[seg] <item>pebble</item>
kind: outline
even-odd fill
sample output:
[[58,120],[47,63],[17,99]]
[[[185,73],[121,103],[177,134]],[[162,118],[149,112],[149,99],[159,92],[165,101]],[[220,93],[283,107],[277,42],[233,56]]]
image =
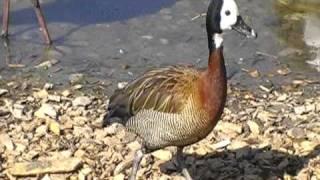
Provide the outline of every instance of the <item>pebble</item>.
[[126,87],[128,84],[128,82],[119,82],[118,85],[118,89],[122,89]]
[[80,96],[76,98],[72,101],[72,105],[75,107],[85,107],[91,104],[92,102],[92,101],[89,97],[85,96]]
[[8,90],[4,89],[0,89],[0,97],[8,93]]
[[237,124],[233,123],[220,121],[215,128],[216,131],[221,131],[227,134],[229,134],[231,132],[236,132],[238,134],[242,133],[243,129],[243,128],[241,124]]
[[248,122],[247,120],[247,125],[248,125],[251,132],[256,135],[260,134],[261,130],[260,131],[260,126],[255,121],[249,120]]
[[228,149],[233,150],[235,150],[243,148],[247,146],[248,146],[250,145],[246,142],[244,141],[240,141],[236,140],[234,141],[232,141],[230,145],[229,147],[228,145]]
[[36,99],[46,99],[47,98],[49,94],[46,89],[44,89],[37,92],[34,92],[33,95]]
[[64,90],[61,94],[63,95],[61,96],[68,97],[71,95],[71,91],[69,90]]
[[44,136],[47,132],[48,127],[46,125],[43,125],[39,126],[37,129],[36,127],[35,134],[36,132],[35,136],[40,137]]
[[153,156],[158,159],[164,161],[168,161],[172,159],[172,153],[170,151],[166,150],[158,150],[156,151],[155,151],[152,153],[152,157]]
[[36,161],[29,162],[15,163],[9,170],[10,174],[17,176],[22,176],[39,175],[49,173],[66,173],[74,171],[78,169],[82,163],[82,160],[77,158],[65,158],[62,160],[56,160]]
[[53,66],[58,63],[59,63],[59,60],[55,59],[51,59],[47,61],[45,61],[35,66],[35,68],[49,68]]
[[50,101],[57,102],[61,102],[61,96],[55,95],[48,95],[48,100]]
[[288,129],[287,135],[292,138],[298,139],[305,138],[306,136],[306,135],[305,131],[301,128],[293,128],[289,130]]
[[231,143],[232,142],[228,139],[224,140],[223,140],[219,142],[212,145],[211,144],[211,148],[213,148],[215,150],[224,148],[230,145]]
[[12,113],[15,118],[20,119],[24,119],[25,115],[24,116],[25,108],[26,108],[25,105],[18,104],[14,104],[13,106],[13,110]]
[[114,175],[113,180],[125,180],[125,175],[123,174],[119,174],[115,176]]
[[0,146],[3,145],[5,146],[8,151],[13,151],[14,149],[14,145],[11,139],[8,134],[0,134],[0,142],[1,142]]
[[52,119],[49,123],[49,130],[55,134],[59,136],[61,133],[61,129],[60,125],[57,121],[53,120]]
[[296,106],[298,107],[294,107],[294,112],[299,115],[301,115],[305,113],[306,111],[306,110],[305,106]]
[[72,74],[69,76],[69,80],[71,84],[79,83],[79,82],[83,80],[84,76],[84,74],[78,73],[74,74]]
[[47,119],[45,118],[49,117],[53,119],[56,119],[58,114],[57,110],[50,104],[45,104],[47,103],[43,104],[42,105],[37,111],[36,111],[34,115],[39,118]]
[[45,83],[44,87],[43,88],[43,89],[48,90],[49,90],[53,89],[54,85],[55,84],[49,83]]

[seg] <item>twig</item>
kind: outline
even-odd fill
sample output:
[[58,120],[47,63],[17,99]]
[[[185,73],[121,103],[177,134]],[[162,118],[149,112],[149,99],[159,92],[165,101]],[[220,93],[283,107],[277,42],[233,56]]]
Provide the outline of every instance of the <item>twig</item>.
[[274,55],[262,52],[258,51],[257,50],[256,54],[259,55],[270,57],[274,59],[278,59],[278,57]]
[[207,16],[206,15],[206,13],[201,13],[197,15],[192,18],[191,17],[191,21],[193,21],[201,17]]

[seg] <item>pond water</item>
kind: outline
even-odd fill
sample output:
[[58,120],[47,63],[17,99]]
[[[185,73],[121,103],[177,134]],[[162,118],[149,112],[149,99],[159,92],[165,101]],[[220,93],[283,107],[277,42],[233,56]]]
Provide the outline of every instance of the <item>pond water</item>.
[[[159,0],[155,1],[141,0],[44,0],[42,5],[50,33],[55,45],[49,48],[44,45],[33,10],[29,1],[12,1],[11,10],[10,42],[0,41],[0,78],[19,78],[26,76],[62,84],[67,83],[71,74],[76,73],[81,73],[91,78],[92,82],[101,81],[111,83],[130,80],[150,68],[171,64],[195,64],[203,68],[207,63],[207,46],[204,17],[191,20],[196,16],[206,11],[208,0],[195,1],[191,0],[176,1],[172,0]],[[238,0],[240,10],[244,18],[259,32],[259,37],[256,41],[247,40],[235,33],[226,32],[225,53],[229,78],[238,83],[250,86],[260,82],[249,77],[243,69],[256,69],[265,74],[273,73],[284,65],[288,65],[293,71],[314,77],[319,76],[320,52],[319,32],[320,26],[320,6],[317,0],[282,0],[264,1]],[[48,67],[44,68],[37,66],[47,62],[54,63]],[[274,81],[282,84],[281,77],[277,77]],[[289,79],[288,76],[282,79]]]
[[288,47],[288,51],[295,52],[293,53],[289,54],[283,53],[288,62],[297,68],[306,68],[305,65],[306,63],[319,71],[320,71],[320,1],[316,0],[275,0],[275,8],[281,22],[281,26],[279,28],[278,33],[281,45]]

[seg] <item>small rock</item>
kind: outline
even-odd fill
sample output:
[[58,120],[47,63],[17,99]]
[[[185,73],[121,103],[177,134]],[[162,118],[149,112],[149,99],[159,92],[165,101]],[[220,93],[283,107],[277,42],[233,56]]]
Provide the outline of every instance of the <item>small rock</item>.
[[4,89],[0,89],[0,96],[2,96],[8,93],[8,90]]
[[196,150],[195,153],[200,156],[206,156],[204,155],[208,154],[209,150],[206,146],[202,145],[203,146],[199,146]]
[[128,84],[128,82],[119,82],[118,85],[118,89],[122,89],[126,87]]
[[61,96],[68,97],[72,94],[71,93],[70,90],[64,90],[61,94],[63,95]]
[[81,96],[76,98],[72,101],[72,105],[76,107],[81,107],[79,106],[85,107],[91,104],[92,102],[92,101],[89,97],[85,96]]
[[216,131],[220,131],[225,133],[227,134],[231,132],[229,131],[233,132],[236,132],[238,134],[242,133],[243,127],[242,129],[242,125],[237,124],[233,123],[220,121],[215,128]]
[[319,143],[317,142],[308,141],[304,141],[300,143],[300,145],[302,152],[307,153],[314,151],[317,146],[319,146]]
[[54,133],[54,134],[59,135],[61,134],[61,130],[60,125],[59,123],[53,120],[52,119],[49,123],[49,130]]
[[159,150],[152,153],[152,155],[156,158],[163,161],[170,161],[168,160],[172,159],[172,153],[170,151],[166,150]]
[[121,173],[126,169],[127,169],[132,166],[133,160],[134,159],[128,158],[127,159],[123,161],[117,165],[114,171],[114,175],[117,175]]
[[113,180],[124,180],[125,179],[125,175],[123,174],[119,174],[115,176],[114,176]]
[[1,144],[3,144],[6,148],[8,151],[13,151],[14,149],[14,145],[11,139],[8,134],[0,134],[0,140]]
[[160,41],[161,44],[166,45],[169,43],[169,40],[164,38],[161,38]]
[[250,76],[254,78],[258,78],[260,76],[260,72],[259,74],[258,70],[252,70],[248,72]]
[[131,151],[135,151],[139,149],[141,149],[141,145],[138,141],[135,141],[131,142],[127,145],[128,147]]
[[39,137],[43,136],[47,133],[47,129],[48,129],[46,125],[42,125],[38,127],[35,132],[36,132],[35,136]]
[[26,117],[25,113],[26,109],[25,111],[26,108],[25,105],[18,104],[14,104],[13,107],[12,114],[14,118],[19,119],[25,119],[25,115]]
[[288,96],[287,94],[284,94],[280,95],[277,99],[277,101],[282,102],[286,100],[287,100]]
[[294,107],[294,112],[299,115],[301,115],[305,113],[306,111],[306,110],[305,106],[297,106],[299,107]]
[[266,122],[278,116],[276,116],[276,115],[270,112],[262,110],[263,111],[258,112],[257,117],[259,119],[263,121],[264,122]]
[[61,96],[55,95],[49,95],[48,98],[49,101],[57,102],[61,102]]
[[231,141],[228,139],[221,141],[215,144],[211,145],[211,147],[215,150],[219,149],[224,148],[231,144]]
[[107,135],[112,136],[110,135],[114,135],[118,132],[119,126],[119,124],[115,123],[111,124],[111,125],[106,127],[105,129],[104,127],[104,131],[105,131]]
[[79,83],[79,82],[83,80],[84,76],[84,74],[78,73],[74,74],[72,74],[69,76],[69,80],[71,84]]
[[291,73],[291,71],[288,67],[284,67],[286,68],[278,69],[277,72],[278,74],[284,76],[285,76]]
[[57,111],[52,105],[48,104],[41,104],[43,105],[39,108],[40,109],[36,111],[34,115],[39,118],[47,119],[45,118],[49,117],[53,119],[56,119],[58,114]]
[[50,176],[47,174],[42,178],[40,179],[42,180],[51,180]]
[[301,128],[293,128],[291,129],[287,132],[288,136],[292,138],[297,139],[305,138],[306,136],[306,135],[305,131]]
[[247,143],[243,141],[239,141],[235,140],[234,142],[233,140],[231,144],[228,148],[228,149],[233,150],[235,150],[243,148],[249,145],[247,144],[249,143]]
[[260,134],[261,130],[260,131],[260,126],[254,121],[250,120],[247,122],[247,126],[248,125],[251,132],[256,135]]
[[75,85],[71,88],[74,90],[78,90],[83,88],[83,85],[79,84]]
[[153,36],[151,35],[145,35],[141,36],[141,38],[149,40],[152,40],[153,38]]
[[47,90],[44,89],[37,92],[34,92],[33,95],[36,99],[46,99],[48,97],[48,93]]
[[285,158],[277,167],[278,169],[282,169],[286,168],[289,164],[289,162],[287,158]]
[[43,174],[50,173],[67,173],[72,172],[78,169],[82,163],[81,159],[75,158],[64,158],[63,160],[59,159],[55,160],[39,161],[16,163],[9,169],[10,174],[14,175],[15,176],[26,176]]
[[42,89],[49,90],[53,89],[54,85],[55,84],[49,83],[45,83],[44,88]]
[[85,156],[86,152],[84,150],[78,149],[80,150],[77,150],[74,154],[75,157],[82,158]]
[[56,59],[50,59],[52,60],[45,61],[41,63],[34,67],[37,68],[49,68],[58,63],[60,61]]

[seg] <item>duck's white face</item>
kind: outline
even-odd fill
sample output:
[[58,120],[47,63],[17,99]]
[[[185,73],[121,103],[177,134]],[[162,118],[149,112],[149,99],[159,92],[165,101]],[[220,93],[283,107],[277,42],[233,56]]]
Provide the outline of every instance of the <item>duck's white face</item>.
[[237,23],[237,19],[239,15],[239,11],[236,3],[235,0],[223,0],[223,2],[220,13],[220,18],[221,16],[220,22],[220,26],[221,30],[228,30],[232,29],[232,25],[233,26]]

